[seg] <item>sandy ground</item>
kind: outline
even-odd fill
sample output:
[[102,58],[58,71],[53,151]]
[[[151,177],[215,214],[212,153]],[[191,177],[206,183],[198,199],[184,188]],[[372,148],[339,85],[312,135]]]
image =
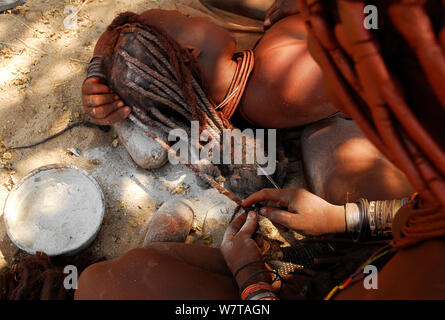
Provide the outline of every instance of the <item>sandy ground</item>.
[[[158,170],[148,171],[136,167],[122,146],[112,144],[117,137],[112,131],[104,132],[96,128],[78,127],[51,141],[30,149],[3,153],[5,147],[26,145],[42,139],[65,128],[70,123],[82,119],[80,88],[86,74],[86,65],[92,54],[95,42],[106,27],[119,12],[128,11],[141,12],[149,8],[164,7],[177,1],[137,0],[29,0],[27,4],[0,15],[0,208],[2,208],[10,187],[30,171],[41,166],[56,163],[71,164],[87,170],[97,179],[104,191],[107,206],[103,225],[97,238],[88,250],[92,250],[95,256],[109,258],[118,257],[130,249],[138,246],[143,238],[146,224],[156,209],[165,201],[173,197],[187,197],[196,204],[194,230],[188,241],[218,247],[235,204],[213,189],[203,190],[197,186],[193,174],[181,166],[167,165]],[[6,234],[3,219],[0,219],[0,269],[17,262],[22,255]],[[291,164],[289,184],[304,186],[300,164],[297,160]],[[69,5],[77,9],[77,29],[67,30],[64,23],[71,11],[64,11]],[[70,154],[67,149],[77,147],[81,153],[79,157]],[[272,227],[266,223],[262,226],[270,232]]]

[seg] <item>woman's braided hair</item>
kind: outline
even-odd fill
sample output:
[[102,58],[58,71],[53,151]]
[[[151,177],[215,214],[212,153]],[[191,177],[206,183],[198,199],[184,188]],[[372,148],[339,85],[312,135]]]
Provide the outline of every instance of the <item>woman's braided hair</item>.
[[127,12],[118,16],[107,29],[113,33],[109,54],[105,58],[105,67],[109,84],[132,109],[134,117],[143,124],[153,127],[167,134],[172,129],[181,128],[188,132],[190,127],[190,121],[194,120],[199,121],[201,129],[212,129],[217,136],[226,128],[230,127],[229,123],[222,118],[220,114],[215,111],[215,104],[207,97],[206,88],[201,80],[199,69],[193,56],[167,35],[152,26],[138,22],[138,15]]
[[[321,66],[329,84],[343,110],[349,114],[373,143],[404,172],[423,200],[402,228],[402,235],[396,239],[395,246],[402,247],[432,238],[445,236],[445,137],[443,127],[445,116],[445,0],[299,0],[300,9],[305,20],[314,56]],[[365,8],[368,4],[376,7],[378,14],[378,29],[365,28],[364,23],[366,17]]]
[[[111,87],[132,109],[129,119],[149,136],[159,143],[167,151],[178,158],[178,154],[164,141],[172,129],[182,129],[190,136],[190,121],[199,121],[199,126],[201,131],[205,129],[209,140],[221,148],[223,142],[221,138],[224,129],[232,128],[228,120],[224,118],[223,114],[216,110],[214,102],[209,99],[206,92],[206,88],[200,77],[200,72],[194,57],[166,34],[154,27],[139,21],[139,15],[129,12],[125,12],[116,17],[107,29],[106,43],[100,43],[103,47],[104,65],[108,83]],[[223,187],[206,173],[184,159],[179,158],[179,161],[187,166],[201,179],[240,205],[241,201],[235,194]],[[204,148],[198,140],[199,147]],[[234,212],[240,211],[240,206]],[[159,132],[164,135],[159,137]]]

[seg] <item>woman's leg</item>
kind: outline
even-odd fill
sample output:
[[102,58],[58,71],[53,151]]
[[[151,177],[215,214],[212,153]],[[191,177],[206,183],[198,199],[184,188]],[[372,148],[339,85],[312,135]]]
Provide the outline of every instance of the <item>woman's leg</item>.
[[193,204],[185,199],[174,199],[163,204],[149,221],[143,248],[135,249],[128,252],[120,258],[95,264],[87,268],[81,275],[75,297],[79,299],[235,299],[239,298],[236,284],[230,271],[227,267],[219,249],[175,242],[162,242],[166,241],[184,241],[190,230],[193,220]]
[[[170,249],[168,245],[134,249],[117,259],[92,265],[83,272],[80,278],[75,296],[76,299],[176,299],[180,300],[187,299],[239,299],[237,286],[228,270],[224,270],[225,263],[218,249],[191,245],[186,245],[174,253],[178,249],[177,244],[172,243]],[[217,269],[222,269],[223,273],[209,271],[213,266]],[[180,251],[179,257],[174,256]],[[221,266],[216,265],[221,262]]]
[[315,194],[334,204],[341,205],[347,202],[353,202],[360,198],[365,198],[371,200],[382,200],[399,199],[408,196],[414,192],[405,175],[380,153],[375,147],[364,135],[353,120],[349,120],[339,117],[334,117],[309,126],[304,131],[302,137],[302,151],[305,174],[309,187]]

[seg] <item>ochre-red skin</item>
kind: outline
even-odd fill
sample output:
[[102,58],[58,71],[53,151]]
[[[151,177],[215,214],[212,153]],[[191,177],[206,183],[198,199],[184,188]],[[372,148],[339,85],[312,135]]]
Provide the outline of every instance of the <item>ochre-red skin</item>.
[[306,180],[311,191],[332,204],[343,205],[348,202],[354,202],[361,198],[372,200],[399,199],[410,196],[414,191],[404,174],[380,153],[378,149],[368,140],[357,126],[353,120],[348,120],[336,117],[316,123],[305,128],[302,135],[302,158]]
[[199,300],[204,299],[229,299],[234,300],[239,299],[238,289],[219,249],[195,245],[176,243],[154,243],[144,248],[134,249],[129,251],[120,258],[92,265],[80,276],[75,298],[79,299],[176,299],[180,300],[193,299]]

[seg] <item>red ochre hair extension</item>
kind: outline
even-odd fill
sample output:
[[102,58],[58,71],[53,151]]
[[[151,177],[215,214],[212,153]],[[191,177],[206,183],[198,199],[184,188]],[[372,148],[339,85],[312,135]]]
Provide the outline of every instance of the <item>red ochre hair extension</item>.
[[[305,20],[314,51],[314,56],[322,68],[331,88],[342,103],[342,109],[354,119],[362,130],[381,152],[404,172],[413,186],[419,193],[422,200],[411,211],[411,216],[402,227],[401,236],[395,235],[394,247],[405,247],[431,238],[445,236],[445,137],[443,127],[445,116],[445,0],[371,0],[367,1],[349,0],[299,0],[300,9]],[[364,28],[366,4],[377,6],[379,23],[377,30]]]

